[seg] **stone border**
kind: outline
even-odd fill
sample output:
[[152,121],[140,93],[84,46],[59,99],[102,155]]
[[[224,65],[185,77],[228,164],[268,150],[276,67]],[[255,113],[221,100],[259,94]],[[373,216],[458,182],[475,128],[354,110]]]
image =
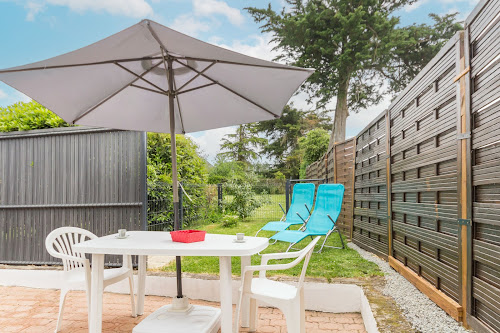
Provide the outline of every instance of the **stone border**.
[[[362,288],[355,284],[351,284],[315,282],[306,282],[304,286],[305,290],[305,306],[307,310],[335,313],[350,313],[354,312],[361,313],[367,333],[378,333],[377,323],[371,309],[370,304]],[[47,289],[59,289],[61,278],[61,270],[45,269],[7,269],[0,269],[0,285],[7,286],[16,286]],[[219,282],[217,278],[210,277],[203,278],[197,277],[183,277],[183,283],[184,291],[187,297],[194,299],[219,302]],[[165,274],[148,275],[146,282],[146,295],[164,296],[171,297],[175,296],[176,284],[176,277]],[[122,281],[105,289],[110,292],[128,294],[128,288],[127,281]],[[240,286],[240,281],[235,279],[232,284],[233,290],[233,304],[236,303],[238,295],[237,291]],[[286,283],[293,283],[284,279]]]

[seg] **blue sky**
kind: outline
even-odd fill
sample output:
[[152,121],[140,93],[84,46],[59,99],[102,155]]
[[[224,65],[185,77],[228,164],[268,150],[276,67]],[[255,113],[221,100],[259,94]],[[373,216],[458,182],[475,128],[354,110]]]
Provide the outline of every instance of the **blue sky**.
[[[250,55],[270,60],[276,55],[268,43],[271,37],[260,33],[258,26],[246,12],[244,8],[249,6],[264,7],[269,3],[277,10],[283,6],[283,0],[256,0],[250,1],[232,0],[41,0],[0,0],[0,68],[6,68],[46,59],[85,46],[134,24],[145,18],[149,18],[172,28],[206,41]],[[477,0],[419,0],[415,4],[408,6],[396,13],[400,18],[402,25],[429,22],[428,13],[441,14],[459,12],[459,19],[465,19],[477,3]],[[219,148],[218,144],[223,135],[232,131],[232,127],[191,134],[209,160],[213,160]],[[349,117],[347,125],[347,135],[352,137],[389,104],[388,98],[379,105]],[[0,82],[0,106],[6,106],[29,98]],[[303,95],[292,98],[296,106],[310,109]]]

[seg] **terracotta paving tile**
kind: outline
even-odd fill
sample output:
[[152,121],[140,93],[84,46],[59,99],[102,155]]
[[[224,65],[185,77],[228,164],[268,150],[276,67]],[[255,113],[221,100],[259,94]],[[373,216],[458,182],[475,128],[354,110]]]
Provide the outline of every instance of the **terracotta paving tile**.
[[[0,286],[0,297],[2,301],[0,307],[0,332],[28,332],[32,333],[41,332],[53,332],[57,321],[59,298],[59,290],[35,289],[16,287],[6,287]],[[107,333],[116,332],[131,332],[133,327],[162,305],[170,303],[170,298],[155,296],[146,296],[144,315],[136,318],[131,317],[130,295],[105,293],[103,305],[103,332]],[[335,314],[310,311],[306,311],[306,333],[333,333],[337,332],[356,333],[366,333],[360,313]],[[70,292],[67,296],[62,325],[62,333],[82,333],[88,330],[86,297],[84,292]],[[260,307],[258,315],[259,318],[257,332],[268,333],[287,333],[286,322],[281,311],[277,309]],[[192,304],[206,305],[218,307],[219,303],[193,300]],[[248,332],[247,328],[242,328],[239,332]]]

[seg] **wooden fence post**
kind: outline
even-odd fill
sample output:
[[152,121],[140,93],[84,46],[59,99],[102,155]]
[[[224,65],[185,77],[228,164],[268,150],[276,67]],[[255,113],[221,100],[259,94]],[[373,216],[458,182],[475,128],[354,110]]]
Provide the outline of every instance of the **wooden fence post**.
[[392,221],[391,192],[392,191],[391,184],[391,122],[390,109],[387,109],[385,113],[386,128],[385,132],[386,146],[386,182],[387,220],[387,225],[388,231],[387,235],[388,239],[388,256],[392,257],[393,253],[392,242],[393,237],[392,232]]
[[354,218],[354,210],[355,198],[354,200],[355,194],[355,187],[356,167],[356,153],[357,141],[357,137],[353,137],[353,155],[352,180],[351,186],[352,188],[351,209],[351,215],[350,236],[351,241],[353,238]]
[[[468,39],[463,32],[460,32],[460,39],[456,46],[457,76],[454,81],[459,81],[457,88],[458,111],[457,118],[457,136],[458,154],[457,158],[458,180],[458,219],[459,265],[459,301],[465,311],[470,312],[471,288],[472,248],[472,218],[471,185],[471,135],[470,84],[469,73],[466,71],[469,60],[468,49]],[[465,313],[463,313],[463,326],[468,327]]]
[[337,181],[337,173],[338,167],[337,163],[336,148],[337,147],[336,143],[334,143],[333,148],[333,155],[334,171],[333,169],[334,177],[334,182],[336,185]]

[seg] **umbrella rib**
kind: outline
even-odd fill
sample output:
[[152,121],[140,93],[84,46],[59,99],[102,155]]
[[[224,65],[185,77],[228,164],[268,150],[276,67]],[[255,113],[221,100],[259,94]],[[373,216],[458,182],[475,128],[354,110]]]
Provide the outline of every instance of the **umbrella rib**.
[[[135,78],[135,79],[107,97],[97,104],[81,114],[72,121],[72,124],[76,124],[74,123],[79,120],[106,102],[110,99],[118,94],[125,89],[130,86],[134,83],[139,80],[139,78]],[[151,68],[139,75],[141,77],[145,75],[162,63],[160,61],[159,63],[151,67]]]
[[212,82],[210,83],[196,87],[192,88],[182,91],[176,93],[176,95],[178,95],[189,92],[203,88],[217,84],[216,82]]
[[[162,41],[161,41],[152,27],[151,28],[150,21],[147,21],[147,25],[148,29],[153,37],[157,42],[160,46],[163,51],[164,50],[168,55],[169,53],[167,49],[164,45]],[[163,52],[162,50],[162,54],[164,60]]]
[[268,65],[258,64],[252,64],[233,61],[214,59],[194,57],[183,56],[181,57],[173,57],[176,59],[181,59],[198,61],[211,62],[221,63],[225,64],[256,67],[266,68],[286,70],[299,71],[310,71],[313,69],[310,69],[298,67],[287,66],[287,67]]
[[[182,133],[185,134],[185,130],[183,121],[183,117],[182,116],[180,104],[179,97],[174,95],[175,99],[176,98],[178,109],[181,125],[182,129]],[[175,75],[173,75],[173,81],[174,91],[177,91],[176,86]]]
[[132,84],[129,86],[136,88],[142,89],[145,90],[159,94],[163,95],[167,95],[168,97],[168,92],[163,92],[152,89],[145,87]]
[[268,113],[272,115],[276,118],[279,118],[279,116],[252,100],[240,94],[232,89],[217,81],[203,73],[195,69],[190,66],[179,61],[178,59],[174,58],[175,61],[184,66],[189,68],[204,77],[225,89],[239,97],[256,106]]
[[48,69],[69,68],[73,67],[90,66],[96,65],[113,64],[117,62],[130,62],[148,60],[161,60],[163,57],[145,57],[141,58],[137,58],[119,59],[88,63],[74,64],[60,65],[46,66],[34,67],[30,68],[14,69],[0,70],[0,74],[9,73],[29,71],[42,70]]
[[140,76],[127,68],[116,62],[115,61],[115,65],[116,65],[129,73],[135,76],[141,80],[145,82],[159,90],[164,93],[166,93],[168,92],[148,80]]
[[190,83],[193,81],[203,73],[216,64],[216,61],[213,61],[213,62],[199,73],[198,73],[192,78],[180,87],[178,90],[176,88],[176,91],[179,91],[178,93],[180,93],[180,91]]

